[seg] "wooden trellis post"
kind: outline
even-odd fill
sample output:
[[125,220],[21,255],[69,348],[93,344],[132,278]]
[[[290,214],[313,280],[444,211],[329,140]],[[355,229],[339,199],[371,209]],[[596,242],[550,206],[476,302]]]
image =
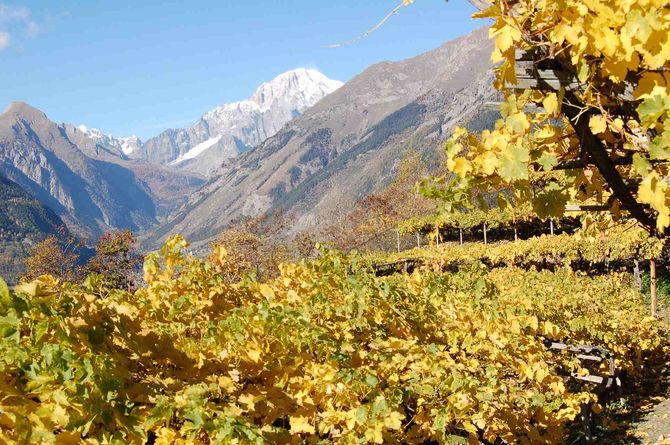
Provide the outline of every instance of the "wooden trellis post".
[[463,245],[463,233],[462,228],[459,228],[460,245]]
[[[420,240],[420,236],[418,230],[416,233],[417,247],[419,248],[421,247]],[[439,241],[438,244],[439,246]]]
[[400,235],[399,230],[396,231],[397,235],[397,250],[399,254],[400,252]]
[[487,245],[487,227],[486,222],[484,222],[483,227],[484,240],[484,244]]
[[553,220],[550,219],[550,233],[553,237],[554,233],[554,227]]
[[657,308],[657,303],[656,280],[656,264],[655,259],[652,258],[650,261],[650,280],[651,302],[651,314],[654,318],[656,316]]
[[517,228],[518,227],[514,226],[514,238],[515,242],[518,241],[518,237]]

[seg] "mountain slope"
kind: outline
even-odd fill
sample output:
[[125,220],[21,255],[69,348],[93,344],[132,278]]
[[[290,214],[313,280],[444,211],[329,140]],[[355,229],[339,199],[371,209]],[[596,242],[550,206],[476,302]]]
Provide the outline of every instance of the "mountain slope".
[[[93,139],[84,132],[70,125],[59,125],[49,120],[44,113],[24,103],[14,102],[0,116],[0,172],[17,183],[24,189],[56,212],[72,230],[80,234],[94,236],[110,228],[127,228],[137,231],[147,229],[156,224],[159,218],[169,212],[202,183],[200,179],[175,173],[161,177],[143,162],[126,160],[116,148]],[[176,183],[173,187],[176,196],[165,196],[165,184]]]
[[44,235],[57,233],[58,228],[64,225],[58,215],[29,194],[18,185],[4,176],[0,174],[0,200],[3,204],[0,214],[0,240],[31,238],[38,238]]
[[138,158],[161,164],[168,164],[177,168],[206,175],[210,172],[212,165],[218,165],[222,159],[231,158],[256,146],[277,132],[285,124],[340,87],[342,83],[328,78],[318,71],[301,68],[281,74],[271,81],[260,85],[249,99],[220,106],[204,114],[193,126],[183,129],[170,129],[147,141],[137,150],[128,150],[127,154],[131,157]]
[[415,148],[433,157],[438,144],[446,138],[455,124],[478,113],[484,103],[493,99],[497,94],[493,89],[490,59],[491,45],[485,29],[480,29],[467,36],[450,42],[435,50],[401,62],[385,62],[372,66],[281,129],[277,134],[253,150],[225,163],[200,191],[192,196],[177,216],[158,230],[149,241],[158,242],[170,233],[182,233],[192,241],[203,242],[217,235],[225,226],[238,219],[281,209],[296,217],[295,231],[321,227],[341,215],[358,199],[380,188],[392,178],[398,161],[406,148]]
[[2,202],[2,209],[0,213],[0,276],[11,283],[15,282],[22,267],[22,261],[31,246],[48,236],[57,234],[64,223],[55,213],[25,191],[17,184],[0,174],[0,202]]

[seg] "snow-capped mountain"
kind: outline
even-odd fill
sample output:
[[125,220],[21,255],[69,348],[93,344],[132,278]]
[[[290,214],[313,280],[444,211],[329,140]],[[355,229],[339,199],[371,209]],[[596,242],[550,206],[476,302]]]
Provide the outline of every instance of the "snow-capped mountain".
[[207,175],[212,169],[218,167],[224,159],[234,157],[240,153],[258,145],[275,134],[288,122],[343,85],[342,82],[330,79],[317,70],[300,68],[279,75],[271,81],[260,85],[249,99],[220,106],[204,114],[193,126],[183,129],[169,129],[142,145],[137,144],[125,154],[133,158],[141,158],[155,163],[166,164]]
[[98,144],[105,147],[111,151],[122,157],[133,157],[132,155],[140,150],[143,144],[139,138],[135,135],[128,137],[115,137],[110,134],[105,134],[100,130],[93,128],[89,128],[85,125],[73,126],[66,124],[66,129],[73,137],[82,136],[87,137],[93,140]]
[[170,167],[152,164],[145,161],[129,159],[124,153],[130,153],[140,142],[135,138],[119,139],[87,127],[53,122],[42,111],[22,102],[12,102],[0,115],[0,174],[11,180],[54,211],[74,233],[93,238],[107,230],[126,228],[138,231],[152,227],[181,205],[204,182],[202,178],[190,172],[176,171]]

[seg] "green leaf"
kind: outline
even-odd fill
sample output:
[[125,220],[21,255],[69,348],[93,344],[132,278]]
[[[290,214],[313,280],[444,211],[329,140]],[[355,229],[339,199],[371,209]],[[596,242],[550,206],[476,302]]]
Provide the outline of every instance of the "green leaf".
[[11,307],[12,305],[12,300],[10,294],[9,289],[5,281],[0,277],[0,305],[4,306],[5,307]]
[[541,157],[537,160],[537,162],[541,167],[542,165],[543,170],[548,171],[552,170],[554,166],[558,165],[558,161],[556,157],[550,153],[544,152]]
[[659,135],[653,140],[649,147],[649,154],[651,159],[655,159],[666,160],[670,159],[670,125],[666,125],[666,129]]
[[565,206],[570,198],[568,192],[556,183],[551,183],[542,190],[537,193],[533,202],[533,208],[539,217],[542,219],[553,217],[561,217],[565,211]]
[[499,171],[500,175],[505,181],[510,182],[515,180],[526,179],[528,178],[528,171],[527,164],[529,160],[529,152],[526,148],[518,146],[512,146],[507,149],[504,157],[499,160]]
[[356,410],[355,417],[357,422],[361,425],[365,424],[367,420],[367,409],[365,406],[361,406]]
[[590,72],[590,69],[588,63],[585,59],[581,59],[579,64],[579,68],[577,76],[579,81],[584,84],[587,80]]
[[508,129],[512,132],[516,134],[523,134],[530,128],[530,124],[524,112],[519,112],[509,115],[505,120],[505,124]]
[[659,86],[655,86],[651,93],[640,96],[645,100],[639,105],[637,110],[642,124],[648,127],[655,123],[660,117],[670,109],[670,97],[666,92],[665,88]]
[[638,174],[642,176],[646,176],[650,170],[651,166],[647,159],[643,158],[639,153],[635,153],[633,157],[633,163],[634,167]]

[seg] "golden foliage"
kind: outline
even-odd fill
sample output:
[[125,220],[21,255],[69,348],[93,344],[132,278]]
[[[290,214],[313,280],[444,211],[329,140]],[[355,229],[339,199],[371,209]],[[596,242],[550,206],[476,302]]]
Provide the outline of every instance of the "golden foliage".
[[428,270],[382,278],[369,274],[360,258],[324,251],[314,261],[281,265],[279,277],[262,283],[248,276],[233,284],[219,273],[217,265],[183,253],[188,243],[176,236],[157,253],[148,256],[144,267],[147,284],[133,293],[113,289],[101,299],[86,285],[66,284],[46,276],[3,294],[0,306],[0,440],[4,443],[145,443],[150,433],[158,443],[388,443],[445,442],[456,435],[472,441],[558,444],[583,403],[597,399],[588,387],[572,393],[565,386],[563,372],[584,372],[578,362],[546,351],[543,339],[599,344],[615,352],[618,366],[634,376],[660,354],[666,354],[664,332],[654,320],[646,318],[642,296],[617,275],[592,278],[561,269],[554,273],[505,268],[490,272],[475,263],[457,273],[445,274]]
[[[559,216],[566,202],[607,204],[617,216],[622,211],[629,213],[650,231],[664,234],[670,225],[670,191],[668,187],[670,151],[670,6],[663,0],[606,0],[513,1],[495,0],[475,17],[494,20],[489,34],[495,39],[494,62],[499,62],[496,85],[505,92],[500,119],[492,130],[476,135],[457,130],[447,145],[448,166],[455,176],[442,197],[458,206],[469,206],[470,192],[513,190],[515,203],[531,202],[538,211],[549,209],[553,216]],[[519,50],[530,56],[532,67],[545,73],[558,71],[566,81],[561,86],[546,84],[523,91],[517,88],[518,77],[516,59]],[[585,165],[548,176],[544,173],[562,163],[582,161]]]

